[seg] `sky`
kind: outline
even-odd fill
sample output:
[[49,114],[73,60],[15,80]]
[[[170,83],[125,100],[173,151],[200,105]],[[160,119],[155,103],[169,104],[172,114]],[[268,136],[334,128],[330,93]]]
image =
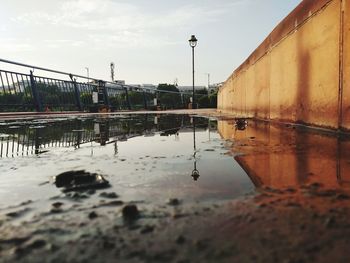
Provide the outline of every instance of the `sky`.
[[[140,84],[177,83],[182,86],[192,85],[192,52],[188,42],[191,35],[196,35],[198,42],[195,52],[195,85],[207,85],[209,72],[211,84],[225,81],[233,71],[245,60],[276,26],[286,16],[302,1],[299,0],[150,0],[1,0],[0,17],[0,58],[82,75],[87,75],[87,66],[91,77],[110,81],[110,63],[115,62],[115,79],[125,80],[127,84]],[[5,65],[0,63],[0,69]]]

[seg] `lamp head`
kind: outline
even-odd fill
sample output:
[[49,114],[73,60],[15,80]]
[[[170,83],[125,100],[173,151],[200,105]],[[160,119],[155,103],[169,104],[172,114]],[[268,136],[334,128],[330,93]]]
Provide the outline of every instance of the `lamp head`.
[[199,171],[196,169],[193,170],[191,175],[194,181],[197,181],[200,176]]
[[194,36],[196,35],[192,35],[190,39],[189,38],[189,43],[192,48],[196,47],[198,39],[197,41],[197,38]]

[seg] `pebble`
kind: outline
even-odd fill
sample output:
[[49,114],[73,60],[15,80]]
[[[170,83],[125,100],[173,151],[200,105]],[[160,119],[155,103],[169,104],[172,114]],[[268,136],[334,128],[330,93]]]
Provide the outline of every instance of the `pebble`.
[[99,207],[106,206],[120,206],[124,204],[124,202],[119,200],[113,200],[115,201],[106,202],[102,202],[98,205]]
[[112,199],[120,197],[114,192],[108,192],[110,193],[106,192],[102,192],[100,195],[100,197],[108,198]]
[[42,247],[46,245],[47,242],[45,240],[41,239],[38,239],[32,242],[32,243],[28,245],[28,248],[33,249],[37,249]]
[[64,204],[62,202],[56,202],[51,205],[55,208],[59,208]]
[[141,234],[145,234],[150,233],[154,231],[154,226],[146,226],[142,228],[140,232]]
[[122,212],[123,218],[127,220],[135,220],[139,218],[140,214],[138,209],[136,205],[130,204],[132,205],[127,205],[123,207]]
[[181,235],[176,238],[176,242],[177,244],[181,244],[185,243],[186,240],[184,236]]
[[330,228],[334,226],[335,224],[335,219],[333,217],[329,217],[324,221],[324,225],[328,228]]
[[338,200],[346,200],[350,198],[349,195],[342,193],[338,193],[340,194],[337,194],[335,198]]
[[96,190],[92,189],[90,189],[87,191],[85,192],[89,195],[92,195],[96,193]]
[[91,211],[93,212],[90,212],[88,216],[90,220],[94,219],[98,217],[97,213],[95,211]]
[[179,203],[181,203],[179,199],[175,198],[171,198],[170,200],[169,198],[168,205],[173,206],[177,206],[181,204]]

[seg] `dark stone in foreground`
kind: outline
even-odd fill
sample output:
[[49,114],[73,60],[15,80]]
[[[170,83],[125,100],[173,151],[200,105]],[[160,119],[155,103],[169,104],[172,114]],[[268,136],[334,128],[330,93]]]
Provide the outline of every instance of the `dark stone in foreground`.
[[106,188],[110,186],[109,182],[101,175],[94,173],[90,173],[83,170],[76,171],[68,171],[60,174],[55,177],[55,185],[59,188],[63,187],[65,192],[82,190]]
[[126,205],[122,210],[123,218],[129,221],[132,221],[138,219],[140,215],[138,209],[136,205]]

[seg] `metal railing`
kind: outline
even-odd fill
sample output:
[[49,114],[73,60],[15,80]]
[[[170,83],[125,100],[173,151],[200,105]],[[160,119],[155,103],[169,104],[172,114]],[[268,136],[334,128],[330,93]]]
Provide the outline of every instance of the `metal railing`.
[[[41,112],[48,111],[98,111],[102,108],[113,111],[124,110],[151,109],[156,107],[167,108],[186,108],[190,101],[191,93],[168,91],[119,84],[115,82],[111,82],[50,69],[25,64],[2,59],[0,61],[6,65],[14,66],[23,68],[29,71],[28,73],[6,70],[0,68],[0,112],[33,111]],[[61,75],[63,79],[34,75],[34,69],[42,71],[46,74],[52,73]],[[93,101],[93,94],[95,91],[98,101]],[[154,102],[156,98],[156,105]]]

